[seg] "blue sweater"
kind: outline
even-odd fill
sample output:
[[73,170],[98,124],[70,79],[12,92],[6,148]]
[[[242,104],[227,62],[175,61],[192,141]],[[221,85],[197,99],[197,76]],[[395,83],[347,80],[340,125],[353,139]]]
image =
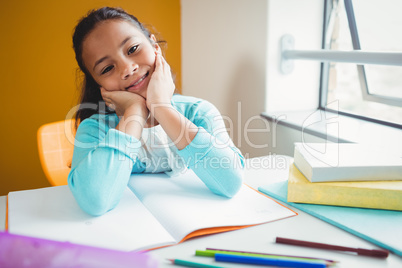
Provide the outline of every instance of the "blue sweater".
[[[101,215],[114,208],[118,203],[126,187],[132,173],[141,173],[145,171],[145,165],[135,156],[141,146],[141,142],[136,138],[115,129],[119,121],[118,115],[114,114],[96,114],[85,120],[78,127],[75,140],[71,171],[68,177],[68,184],[76,200],[82,209],[92,215]],[[198,127],[198,132],[190,144],[181,150],[177,150],[177,154],[183,159],[188,168],[192,169],[211,191],[216,194],[228,197],[234,196],[241,187],[244,164],[244,158],[239,149],[235,147],[228,134],[221,115],[217,109],[209,102],[196,98],[174,94],[172,98],[172,106]]]

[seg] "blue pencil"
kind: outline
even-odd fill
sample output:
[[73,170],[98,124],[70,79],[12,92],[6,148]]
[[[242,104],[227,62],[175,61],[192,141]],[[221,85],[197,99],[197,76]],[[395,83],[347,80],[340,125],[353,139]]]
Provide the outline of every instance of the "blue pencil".
[[169,259],[172,263],[181,266],[197,268],[222,268],[224,267],[212,265],[199,263],[187,261],[186,260],[174,259]]
[[241,255],[235,255],[223,254],[215,253],[215,261],[227,262],[238,263],[249,264],[264,265],[268,265],[280,267],[287,267],[310,268],[323,268],[328,267],[322,263],[301,261],[289,260],[281,260],[272,258],[262,257],[245,256]]

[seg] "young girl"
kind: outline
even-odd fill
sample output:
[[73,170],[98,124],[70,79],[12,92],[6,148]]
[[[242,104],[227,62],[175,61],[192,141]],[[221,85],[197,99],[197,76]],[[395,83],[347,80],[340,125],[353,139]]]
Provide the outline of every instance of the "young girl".
[[188,168],[192,169],[213,193],[231,198],[239,189],[242,183],[242,172],[244,165],[244,159],[239,149],[234,146],[226,130],[222,117],[216,108],[210,103],[201,99],[174,94],[175,87],[169,65],[163,57],[157,40],[135,17],[118,8],[105,7],[91,12],[77,24],[73,37],[73,44],[77,62],[85,77],[80,108],[76,115],[76,120],[80,123],[77,131],[71,171],[68,177],[68,184],[76,200],[83,210],[92,215],[101,215],[114,208],[119,201],[132,173],[155,172],[164,172],[171,176],[177,175]]

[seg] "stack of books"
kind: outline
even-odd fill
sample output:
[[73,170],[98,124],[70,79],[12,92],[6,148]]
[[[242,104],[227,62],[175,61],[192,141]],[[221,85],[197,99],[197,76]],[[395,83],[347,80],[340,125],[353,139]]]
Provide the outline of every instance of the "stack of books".
[[330,144],[324,143],[295,143],[294,162],[290,169],[288,184],[288,202],[317,204],[342,206],[381,209],[402,211],[402,156],[394,155],[375,150],[366,145],[347,143],[334,143]]

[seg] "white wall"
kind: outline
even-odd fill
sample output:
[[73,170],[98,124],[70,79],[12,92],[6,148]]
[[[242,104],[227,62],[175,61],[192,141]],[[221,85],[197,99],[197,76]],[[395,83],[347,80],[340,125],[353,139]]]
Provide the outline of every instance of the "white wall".
[[294,62],[294,69],[292,73],[285,75],[281,73],[279,68],[280,60],[280,41],[283,35],[289,34],[293,36],[295,40],[295,45],[294,49],[301,50],[314,50],[321,49],[322,45],[323,17],[324,1],[320,0],[270,0],[267,17],[268,21],[267,72],[267,80],[266,111],[270,112],[302,110],[316,108],[318,107],[320,64],[319,62],[299,60]]
[[[269,143],[270,147],[269,148],[270,154],[287,155],[293,157],[294,153],[294,142],[301,142],[303,139],[305,142],[316,143],[323,143],[327,142],[326,140],[313,135],[307,133],[303,133],[299,130],[294,129],[283,125],[275,125],[276,130],[275,134],[268,135]],[[271,127],[274,123],[270,121]]]
[[[293,111],[313,109],[318,108],[319,102],[320,63],[311,61],[294,61],[294,70],[289,74],[282,74],[279,68],[281,57],[280,53],[281,49],[280,45],[280,41],[283,35],[292,35],[295,41],[294,49],[302,50],[315,49],[321,49],[322,45],[323,17],[324,1],[320,0],[269,0],[268,16],[268,44],[267,48],[266,93],[265,112],[273,112],[280,115],[283,110],[282,118],[286,118],[286,111]],[[267,137],[269,146],[269,152],[273,154],[282,154],[293,156],[294,142],[300,142],[303,140],[311,142],[325,142],[325,140],[282,125],[278,125],[270,121],[271,129],[275,130],[267,133]]]
[[254,157],[269,154],[273,149],[273,136],[278,136],[274,127],[258,116],[265,111],[280,111],[292,109],[317,107],[318,99],[319,65],[315,63],[307,63],[301,67],[295,62],[295,71],[290,75],[284,76],[279,73],[279,41],[282,34],[293,34],[296,39],[296,49],[315,49],[321,46],[322,16],[323,0],[181,0],[182,44],[182,90],[184,95],[191,95],[208,100],[217,106],[226,120],[227,126],[232,139],[246,157]]

